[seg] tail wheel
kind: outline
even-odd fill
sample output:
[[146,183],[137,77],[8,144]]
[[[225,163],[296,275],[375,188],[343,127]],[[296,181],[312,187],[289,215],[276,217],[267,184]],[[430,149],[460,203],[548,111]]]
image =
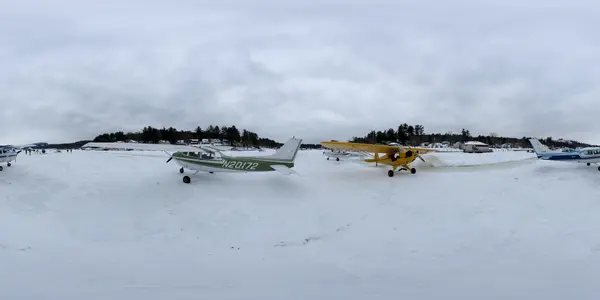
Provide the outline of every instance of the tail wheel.
[[8,167],[11,167],[11,163],[9,161],[7,164]]
[[184,176],[183,178],[183,182],[187,184],[189,184],[191,182],[191,178],[188,176]]
[[410,170],[411,174],[415,174],[416,173],[416,169],[415,168],[411,168]]
[[[600,170],[600,165],[598,168],[599,172]],[[0,170],[1,170],[1,169],[0,168]]]
[[388,172],[388,176],[391,177],[395,176],[394,175],[394,171],[390,170]]
[[180,174],[181,173],[184,173],[184,168],[183,167],[179,169]]
[[337,156],[336,161],[340,161],[339,156],[338,158]]
[[1,167],[0,165],[0,171],[4,170],[3,169],[2,165]]
[[587,165],[588,166],[590,166],[592,164],[588,162]]
[[330,160],[329,156],[328,158],[327,156],[327,160]]

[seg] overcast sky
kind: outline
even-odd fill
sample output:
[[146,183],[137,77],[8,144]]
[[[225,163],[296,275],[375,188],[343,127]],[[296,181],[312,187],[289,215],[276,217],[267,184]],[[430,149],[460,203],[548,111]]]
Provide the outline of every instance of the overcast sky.
[[527,0],[523,1],[489,0],[417,1],[343,0],[239,0],[235,1],[163,0],[92,0],[0,0],[0,144],[16,144],[40,141],[63,142],[93,138],[99,133],[119,130],[136,131],[147,125],[190,129],[211,124],[239,126],[282,142],[293,135],[308,142],[361,136],[373,129],[397,128],[400,123],[423,124],[426,132],[459,132],[464,126],[474,134],[496,133],[509,136],[546,136],[570,138],[600,144],[600,1]]

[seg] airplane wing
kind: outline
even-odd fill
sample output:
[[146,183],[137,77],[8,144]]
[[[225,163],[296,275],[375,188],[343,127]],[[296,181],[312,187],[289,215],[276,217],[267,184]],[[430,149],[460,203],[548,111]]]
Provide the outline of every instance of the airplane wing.
[[321,142],[321,145],[325,147],[330,149],[334,149],[356,151],[374,153],[389,153],[393,151],[398,149],[416,151],[420,154],[425,154],[433,152],[438,152],[437,150],[429,148],[425,148],[402,146],[393,146],[377,144],[351,143],[349,142]]
[[354,143],[346,142],[321,142],[320,144],[324,147],[331,149],[348,150],[353,151],[357,151],[373,153],[388,153],[398,149],[398,146],[391,146],[375,144]]
[[162,144],[140,143],[122,143],[100,142],[91,142],[81,146],[84,147],[107,148],[112,149],[121,149],[126,150],[131,149],[136,150],[159,151],[167,151],[174,152],[178,151],[183,152],[199,152],[203,150],[198,147],[188,146],[182,145]]

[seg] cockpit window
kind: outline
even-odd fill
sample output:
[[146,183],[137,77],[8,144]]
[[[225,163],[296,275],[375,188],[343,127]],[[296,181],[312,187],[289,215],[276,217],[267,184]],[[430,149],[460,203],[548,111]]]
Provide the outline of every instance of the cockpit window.
[[187,152],[187,156],[194,157],[199,157],[199,154],[194,152]]
[[197,152],[182,152],[183,155],[188,157],[195,158],[208,159],[212,160],[216,160],[220,159],[220,155],[219,155],[216,153],[212,153],[201,151]]

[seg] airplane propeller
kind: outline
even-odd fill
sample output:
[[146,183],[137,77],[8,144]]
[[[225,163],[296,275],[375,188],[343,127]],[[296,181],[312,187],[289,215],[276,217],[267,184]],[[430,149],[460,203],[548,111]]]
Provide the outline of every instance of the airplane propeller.
[[405,153],[410,152],[410,155],[407,156],[409,156],[414,155],[422,161],[425,162],[424,158],[417,152],[419,151],[414,152],[410,149],[411,148],[407,149],[401,145],[399,145],[399,150]]
[[162,151],[165,152],[168,156],[169,154],[169,159],[165,162],[168,163],[173,159],[173,156],[169,153],[166,151]]
[[403,151],[406,150],[404,153],[409,152],[410,152],[410,155],[407,156],[409,156],[413,155],[420,159],[421,161],[425,162],[425,159],[420,155],[418,150],[413,152],[414,151],[409,148],[409,149],[405,150],[407,149],[401,146]]
[[[414,152],[414,155],[422,161],[425,162],[424,158],[418,153],[418,150]],[[408,150],[411,151],[412,153],[412,150]]]

